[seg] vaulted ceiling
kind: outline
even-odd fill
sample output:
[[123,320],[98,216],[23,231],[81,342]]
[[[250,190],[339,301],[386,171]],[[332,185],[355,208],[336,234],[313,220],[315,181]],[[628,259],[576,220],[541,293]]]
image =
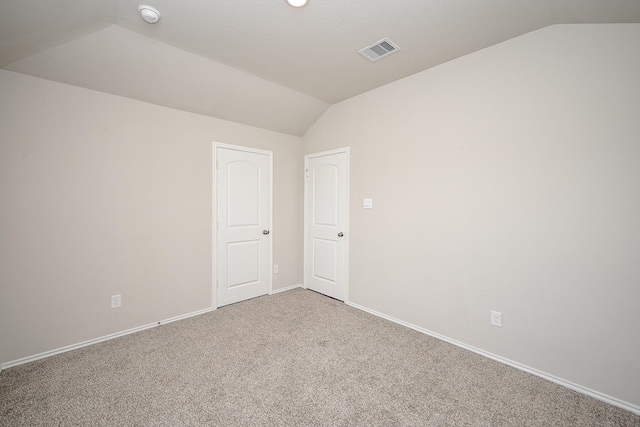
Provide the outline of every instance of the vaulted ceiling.
[[[1,0],[0,5],[0,67],[29,75],[300,136],[332,104],[450,60],[552,24],[589,23],[640,23],[640,0],[312,0],[305,8],[293,8],[281,0],[40,0]],[[358,54],[358,50],[388,36],[402,50],[373,64]],[[156,24],[146,24],[137,12],[139,4],[150,4],[161,11],[162,19]]]

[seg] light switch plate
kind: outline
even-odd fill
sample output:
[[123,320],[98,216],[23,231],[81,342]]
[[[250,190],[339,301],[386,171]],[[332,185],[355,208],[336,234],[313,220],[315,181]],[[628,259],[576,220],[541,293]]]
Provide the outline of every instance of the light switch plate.
[[373,207],[373,200],[371,199],[364,199],[363,202],[363,208],[368,209],[372,209]]

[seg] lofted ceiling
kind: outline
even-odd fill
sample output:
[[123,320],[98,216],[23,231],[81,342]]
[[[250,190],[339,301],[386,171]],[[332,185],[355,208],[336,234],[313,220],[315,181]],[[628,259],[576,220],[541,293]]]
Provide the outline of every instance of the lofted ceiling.
[[[1,0],[0,5],[0,67],[38,77],[295,135],[302,135],[331,104],[486,47],[552,24],[585,23],[640,23],[640,0],[313,0],[304,8],[292,8],[282,0],[40,0]],[[372,64],[356,52],[361,49],[387,36],[402,49],[397,53]],[[137,9],[140,4],[148,4],[160,10],[162,17],[159,23],[150,26],[142,20]]]

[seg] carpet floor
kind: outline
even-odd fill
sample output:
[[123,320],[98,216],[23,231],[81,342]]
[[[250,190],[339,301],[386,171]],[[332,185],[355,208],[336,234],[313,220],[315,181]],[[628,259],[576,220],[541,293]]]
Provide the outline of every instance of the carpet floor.
[[297,289],[224,307],[210,313],[179,321],[5,370],[0,375],[0,426],[386,426],[640,426],[639,416],[439,340],[369,314],[310,291]]

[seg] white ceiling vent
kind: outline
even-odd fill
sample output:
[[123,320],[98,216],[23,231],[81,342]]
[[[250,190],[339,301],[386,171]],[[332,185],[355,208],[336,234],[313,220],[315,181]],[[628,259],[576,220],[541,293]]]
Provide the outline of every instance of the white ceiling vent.
[[385,38],[371,45],[360,50],[359,53],[366,58],[373,62],[390,55],[400,50],[400,47],[387,38]]

